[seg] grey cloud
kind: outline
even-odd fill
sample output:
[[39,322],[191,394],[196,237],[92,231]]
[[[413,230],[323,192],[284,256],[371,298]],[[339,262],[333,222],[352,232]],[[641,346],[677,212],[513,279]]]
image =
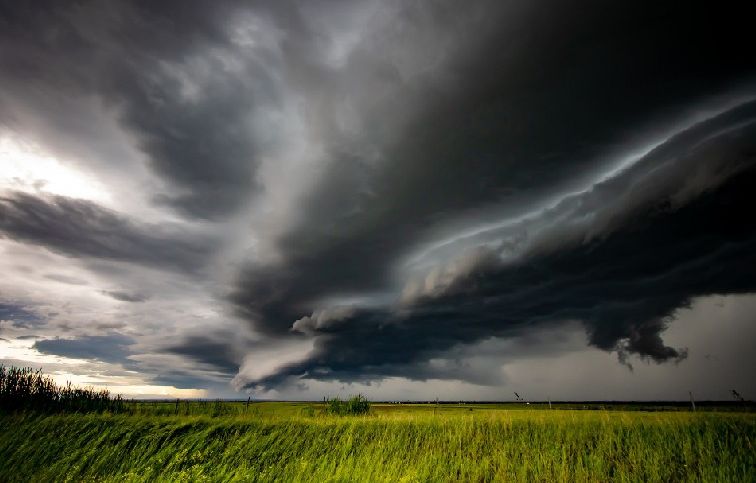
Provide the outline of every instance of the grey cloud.
[[310,333],[336,325],[340,322],[350,319],[354,314],[356,310],[352,307],[345,306],[341,307],[336,307],[315,311],[312,315],[304,317],[295,321],[292,325],[292,331],[304,333]]
[[[281,257],[273,264],[252,264],[241,275],[230,299],[259,332],[283,335],[295,325],[316,333],[314,355],[251,384],[271,387],[291,375],[325,379],[378,378],[394,375],[421,377],[420,365],[455,346],[557,320],[582,320],[595,347],[635,353],[659,362],[685,357],[685,350],[665,346],[660,335],[668,324],[667,316],[694,296],[752,290],[738,275],[712,280],[707,264],[725,267],[736,253],[745,255],[749,243],[732,247],[726,239],[740,220],[709,230],[685,217],[712,209],[698,202],[714,198],[737,208],[748,189],[731,181],[752,167],[753,104],[747,104],[666,140],[635,167],[606,182],[597,182],[619,154],[645,148],[653,136],[696,118],[691,106],[700,105],[712,91],[738,96],[733,90],[756,73],[741,57],[723,59],[719,51],[743,49],[745,30],[729,27],[714,39],[705,33],[714,25],[730,25],[731,15],[693,6],[683,11],[664,5],[629,4],[620,7],[585,1],[581,5],[487,9],[488,18],[444,16],[440,5],[438,26],[461,25],[479,32],[478,40],[440,60],[426,75],[400,81],[397,68],[385,77],[394,99],[356,119],[377,129],[355,134],[356,150],[343,136],[331,141],[331,173],[302,201],[300,221],[276,241]],[[421,291],[404,295],[409,308],[358,308],[351,318],[317,328],[317,315],[329,299],[392,291],[401,259],[435,236],[480,218],[481,224],[511,217],[556,195],[588,188],[537,217],[542,224],[488,232],[494,250],[460,261],[458,251],[436,254],[442,268],[424,278]],[[647,255],[625,264],[631,237]],[[665,231],[664,222],[688,232],[684,241]],[[408,6],[402,21],[415,25],[417,11]],[[507,251],[516,252],[512,264],[492,260]],[[657,246],[664,248],[665,263],[654,265]],[[707,237],[709,231],[722,234],[721,247]],[[654,284],[635,270],[645,265]],[[385,60],[365,54],[376,66]],[[680,271],[688,273],[689,280],[675,276]],[[381,126],[400,127],[388,133]],[[487,241],[472,238],[470,245]]]
[[194,371],[186,371],[171,369],[159,371],[151,380],[153,384],[164,385],[185,389],[190,389],[201,388],[218,393],[224,393],[228,392],[228,386],[227,382],[219,382],[208,377],[200,374]]
[[479,246],[454,259],[447,264],[436,267],[419,280],[412,280],[406,284],[402,291],[400,302],[405,305],[410,305],[419,300],[430,298],[437,298],[454,289],[454,286],[463,283],[476,273],[487,266],[499,264],[499,257],[495,250]]
[[18,340],[34,340],[40,338],[40,336],[34,335],[23,335],[15,338]]
[[[391,376],[415,379],[458,379],[493,385],[502,379],[456,363],[456,356],[492,337],[522,343],[533,330],[580,321],[594,347],[659,362],[683,359],[685,350],[661,339],[673,313],[698,295],[753,292],[753,233],[745,221],[754,183],[753,102],[674,135],[616,177],[602,178],[621,156],[647,148],[657,135],[701,119],[700,108],[722,105],[754,93],[749,16],[733,5],[641,1],[609,4],[598,0],[570,2],[424,2],[147,2],[135,1],[20,4],[0,1],[0,126],[22,139],[51,140],[67,135],[102,158],[87,166],[123,174],[151,202],[171,208],[198,226],[147,224],[86,201],[9,192],[0,199],[0,237],[35,245],[111,270],[109,287],[136,287],[141,276],[152,299],[226,288],[228,272],[238,270],[224,299],[261,337],[253,343],[212,327],[157,349],[202,369],[171,368],[155,379],[191,388],[210,373],[219,380],[235,373],[247,352],[290,351],[272,362],[289,361],[315,347],[306,357],[248,378],[250,386],[269,388],[299,378],[368,382]],[[195,274],[192,288],[145,279],[144,267]],[[122,301],[137,301],[142,293],[106,289],[103,294]],[[143,162],[156,177],[144,183],[134,164]],[[115,136],[96,124],[99,118],[115,119]],[[118,304],[118,311],[150,310],[150,304]],[[212,254],[224,268],[205,271]],[[133,147],[144,157],[124,162]]]
[[[305,380],[300,383],[277,386],[281,398],[320,399],[325,395],[361,393],[374,400],[432,400],[438,397],[442,399],[491,400],[514,400],[514,390],[527,400],[643,400],[650,401],[686,399],[691,389],[697,400],[731,400],[730,389],[735,388],[748,399],[750,394],[756,394],[756,382],[746,368],[755,367],[752,343],[756,329],[753,319],[756,295],[696,298],[691,306],[675,312],[675,322],[664,335],[670,345],[690,347],[691,356],[678,364],[657,364],[640,361],[633,357],[634,371],[629,371],[620,364],[611,364],[603,352],[586,346],[584,330],[579,324],[557,324],[543,331],[536,329],[527,331],[527,340],[514,338],[492,339],[476,344],[452,349],[447,355],[454,364],[465,366],[473,373],[487,374],[504,380],[477,385],[451,380],[429,380],[425,382],[395,378],[368,384]],[[704,357],[708,353],[717,355],[716,360]],[[302,385],[308,386],[305,393],[298,387]]]
[[[750,274],[756,265],[756,232],[751,224],[743,223],[756,185],[756,160],[753,142],[754,124],[738,123],[740,128],[699,144],[700,137],[709,138],[707,129],[686,132],[668,142],[674,149],[649,154],[655,161],[627,171],[607,186],[602,184],[573,202],[581,208],[612,204],[626,186],[639,187],[633,180],[639,171],[659,169],[661,154],[680,164],[676,178],[670,178],[667,191],[648,190],[654,196],[634,205],[602,236],[579,237],[577,242],[558,233],[560,243],[547,250],[525,251],[520,258],[500,259],[486,251],[425,280],[422,288],[398,311],[392,308],[355,310],[353,315],[335,325],[309,326],[309,331],[315,333],[315,351],[303,361],[286,366],[275,373],[250,382],[251,387],[272,388],[293,376],[328,380],[361,381],[399,375],[416,379],[428,379],[428,362],[461,344],[471,344],[488,337],[518,337],[543,324],[574,320],[583,322],[591,344],[600,349],[617,351],[623,363],[631,353],[657,362],[685,359],[688,350],[666,346],[661,337],[675,311],[696,297],[714,294],[736,294],[756,291],[756,282]],[[695,171],[696,163],[712,163],[711,147],[724,158],[724,163],[738,168],[727,178],[709,177],[711,185],[697,191],[697,195],[680,204],[679,191],[686,190],[684,180]],[[571,217],[582,219],[587,213],[567,211]],[[720,132],[715,119],[707,125]],[[556,220],[567,223],[570,217],[555,216]]]
[[[460,51],[452,51],[424,75],[391,83],[393,97],[358,119],[370,128],[355,135],[356,150],[341,135],[330,146],[330,170],[319,185],[302,199],[297,224],[281,235],[276,244],[281,260],[271,265],[253,264],[241,274],[230,299],[257,330],[279,334],[288,330],[292,321],[312,312],[324,297],[381,291],[394,281],[396,262],[414,247],[451,224],[492,213],[512,214],[555,192],[568,191],[607,165],[606,153],[629,149],[665,122],[704,99],[709,92],[726,92],[755,71],[740,58],[723,58],[718,52],[743,45],[742,30],[728,29],[723,37],[706,36],[711,24],[729,23],[729,14],[718,16],[696,7],[680,12],[668,6],[653,6],[634,3],[617,7],[589,1],[574,5],[482,7],[487,16],[451,15],[443,3],[428,7],[410,6],[400,12],[406,41],[371,56],[367,43],[355,52],[354,63],[366,57],[375,63],[391,64],[392,55],[405,44],[414,45],[413,26],[429,17],[439,19],[421,25],[419,30],[440,38],[443,32],[476,31],[476,40]],[[383,133],[384,126],[396,127],[398,132]],[[649,19],[647,11],[658,12]]]
[[78,278],[60,274],[51,273],[44,275],[45,278],[51,280],[62,283],[72,285],[87,285],[87,281]]
[[40,340],[34,343],[33,348],[42,353],[78,359],[89,359],[112,363],[131,364],[128,358],[131,353],[129,346],[135,342],[131,337],[115,333],[101,336],[84,336],[72,339],[52,339]]
[[21,328],[30,328],[42,326],[46,323],[44,319],[26,307],[25,306],[12,303],[6,303],[0,302],[0,322],[5,321],[9,321],[14,327]]
[[236,344],[227,342],[227,341],[217,337],[209,337],[204,336],[188,336],[179,341],[161,348],[161,351],[182,356],[196,363],[210,368],[230,377],[234,375],[238,369],[241,362],[241,356],[238,352]]
[[[10,95],[4,102],[19,109],[64,119],[77,114],[56,112],[63,99],[74,97],[83,103],[93,95],[99,97],[106,108],[116,112],[123,127],[134,135],[151,168],[168,183],[168,191],[156,196],[156,201],[170,205],[187,217],[218,218],[233,212],[256,190],[256,169],[259,163],[253,126],[256,109],[262,109],[274,102],[279,89],[266,64],[275,61],[275,51],[255,45],[235,45],[231,30],[238,2],[222,2],[186,4],[182,2],[114,2],[106,6],[95,2],[68,3],[46,2],[35,6],[7,4],[0,7],[0,21],[3,27],[0,36],[0,82]],[[41,91],[48,104],[39,105],[34,91]],[[5,118],[11,126],[17,120]]]
[[116,300],[126,302],[142,302],[148,300],[149,298],[146,294],[134,293],[122,291],[114,290],[109,291],[105,290],[107,291],[102,291],[103,294],[108,296]]
[[[428,274],[420,282],[406,288],[416,296],[433,295],[434,291],[443,291],[481,265],[491,264],[492,258],[498,256],[506,260],[564,249],[605,237],[613,231],[621,228],[640,213],[662,209],[673,212],[705,192],[715,190],[727,180],[750,168],[753,161],[753,134],[756,129],[756,101],[749,101],[681,130],[621,169],[621,173],[603,179],[580,191],[566,194],[548,206],[535,209],[526,215],[466,230],[462,234],[420,250],[420,254],[412,257],[409,267],[432,264],[434,260],[452,259],[451,263]],[[466,255],[458,257],[466,249]]]
[[53,251],[76,257],[86,257],[129,262],[187,272],[199,271],[206,262],[213,245],[209,238],[170,225],[152,226],[140,224],[92,202],[57,196],[44,197],[21,193],[12,193],[0,197],[0,236],[41,245]]

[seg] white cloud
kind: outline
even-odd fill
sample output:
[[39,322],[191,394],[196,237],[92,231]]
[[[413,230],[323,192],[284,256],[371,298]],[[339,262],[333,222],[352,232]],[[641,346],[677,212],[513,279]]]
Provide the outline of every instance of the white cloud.
[[95,176],[73,167],[68,163],[63,162],[51,154],[44,152],[41,147],[14,137],[6,133],[0,133],[0,190],[12,190],[33,193],[46,193],[90,200],[107,205],[111,203],[111,195],[107,189]]

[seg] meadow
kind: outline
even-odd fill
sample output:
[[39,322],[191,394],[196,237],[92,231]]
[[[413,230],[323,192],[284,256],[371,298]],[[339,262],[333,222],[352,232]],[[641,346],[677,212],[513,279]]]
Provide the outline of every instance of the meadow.
[[31,411],[0,414],[0,481],[486,481],[756,481],[756,454],[752,445],[756,434],[756,414],[746,411],[674,410],[656,411],[604,409],[574,410],[563,407],[481,404],[373,404],[364,416],[329,415],[323,403],[251,402],[126,402],[123,413],[102,412],[49,414]]

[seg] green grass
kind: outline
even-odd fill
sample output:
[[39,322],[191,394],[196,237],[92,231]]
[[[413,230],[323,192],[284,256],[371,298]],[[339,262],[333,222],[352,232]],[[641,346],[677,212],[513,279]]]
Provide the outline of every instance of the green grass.
[[[230,403],[224,416],[158,414],[168,413],[172,403],[138,403],[134,414],[0,415],[0,481],[138,481],[147,480],[170,481],[687,481],[756,481],[756,462],[753,444],[756,433],[756,416],[752,413],[597,411],[504,409],[500,406],[373,405],[369,415],[340,417],[324,414],[320,405],[297,403]],[[189,408],[211,411],[212,403]]]

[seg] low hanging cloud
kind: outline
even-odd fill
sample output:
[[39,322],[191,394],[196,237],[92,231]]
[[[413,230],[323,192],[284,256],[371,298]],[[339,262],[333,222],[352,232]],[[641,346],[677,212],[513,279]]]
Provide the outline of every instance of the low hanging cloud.
[[[639,1],[620,4],[589,0],[568,3],[484,0],[467,6],[451,0],[412,2],[396,0],[240,2],[42,1],[34,5],[0,0],[0,141],[0,252],[5,279],[0,286],[0,318],[13,336],[38,335],[38,352],[99,360],[108,356],[95,347],[112,347],[115,362],[145,372],[145,379],[170,386],[273,390],[355,382],[375,384],[387,379],[496,386],[508,380],[494,365],[510,358],[523,361],[534,348],[527,341],[570,332],[570,347],[579,342],[615,354],[627,366],[639,358],[671,367],[696,355],[664,337],[676,325],[675,314],[702,296],[756,293],[753,234],[748,211],[755,186],[756,65],[752,60],[750,15],[734,5]],[[508,352],[500,358],[474,356],[482,348]],[[541,346],[558,353],[568,349],[546,341]]]
[[[752,233],[743,225],[743,207],[748,205],[753,166],[754,111],[753,90],[729,92],[705,106],[699,83],[701,74],[720,86],[735,85],[751,69],[714,55],[713,44],[728,49],[742,45],[739,32],[715,40],[701,34],[710,23],[724,21],[692,6],[674,35],[662,20],[673,12],[660,6],[658,21],[644,17],[641,5],[610,11],[586,1],[586,18],[567,11],[507,10],[523,23],[550,27],[526,32],[501,19],[505,27],[489,31],[479,22],[480,40],[468,54],[439,63],[434,71],[436,78],[464,71],[452,89],[425,84],[427,97],[420,103],[407,83],[396,94],[414,100],[417,111],[404,132],[388,141],[375,137],[380,163],[366,167],[345,156],[334,173],[306,198],[302,219],[277,241],[282,255],[273,265],[254,264],[242,273],[230,298],[239,312],[262,334],[313,337],[313,353],[264,375],[239,375],[250,388],[271,389],[293,378],[350,381],[379,380],[388,376],[415,379],[459,377],[452,372],[429,371],[427,362],[460,345],[472,344],[489,337],[517,337],[540,325],[578,320],[585,326],[591,345],[618,353],[622,362],[632,353],[659,363],[686,358],[685,347],[668,347],[661,338],[673,312],[697,296],[719,293],[748,293],[756,288],[740,268],[751,264]],[[349,307],[350,317],[326,317],[335,308]],[[740,213],[720,225],[719,208]],[[705,75],[700,70],[700,54],[711,60]],[[642,41],[631,32],[643,24]],[[626,82],[630,74],[637,80],[629,90]],[[669,113],[688,112],[676,119]]]
[[338,324],[343,321],[350,319],[355,315],[355,309],[351,307],[334,307],[314,312],[311,316],[306,316],[294,322],[292,326],[292,331],[308,334],[323,330]]
[[[328,308],[294,322],[292,329],[315,337],[315,350],[307,358],[257,380],[247,381],[250,387],[269,389],[293,377],[344,381],[377,379],[399,375],[413,379],[456,377],[454,372],[428,371],[426,363],[457,346],[474,343],[490,337],[518,337],[539,325],[578,320],[584,324],[591,344],[601,349],[617,351],[623,363],[631,353],[658,362],[685,359],[688,350],[666,346],[661,337],[676,309],[687,306],[693,298],[706,295],[748,293],[756,290],[756,284],[745,267],[756,267],[756,229],[744,222],[756,182],[756,116],[750,103],[684,131],[621,173],[562,203],[495,235],[518,239],[521,248],[516,249],[504,238],[495,246],[474,248],[469,254],[403,288],[399,306],[377,310],[352,308],[338,317],[328,317]],[[490,233],[467,240],[468,245],[497,238]]]
[[36,341],[32,347],[43,354],[55,355],[75,359],[86,359],[112,363],[130,364],[128,357],[131,353],[129,346],[135,343],[133,339],[124,335],[115,333],[101,336],[86,336],[70,339],[49,339]]
[[212,369],[220,372],[230,377],[234,375],[240,365],[242,357],[235,345],[222,338],[209,338],[205,336],[194,335],[185,337],[180,340],[167,345],[162,350],[167,353],[184,356],[199,365],[208,367]]
[[39,196],[18,192],[0,195],[0,237],[35,244],[72,257],[101,259],[127,262],[191,273],[200,270],[207,259],[212,247],[212,241],[209,237],[169,225],[157,226],[144,225],[92,202],[59,196]]

